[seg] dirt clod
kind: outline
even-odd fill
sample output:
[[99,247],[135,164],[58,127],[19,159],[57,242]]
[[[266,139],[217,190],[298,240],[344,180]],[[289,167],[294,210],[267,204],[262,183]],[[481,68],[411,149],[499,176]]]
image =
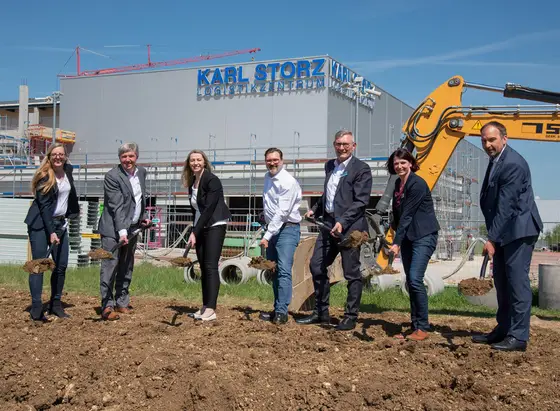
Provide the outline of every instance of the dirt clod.
[[39,259],[28,261],[23,265],[23,269],[27,272],[31,274],[37,274],[54,269],[56,265],[52,259],[48,258]]
[[265,270],[275,271],[276,269],[276,262],[268,260],[260,256],[257,256],[252,258],[248,265],[250,267],[258,269]]
[[461,281],[458,285],[459,291],[463,294],[469,296],[480,296],[485,294],[489,292],[493,287],[493,283],[491,279],[486,279],[470,278]]
[[346,247],[351,248],[357,248],[368,241],[369,237],[368,233],[364,231],[354,230],[349,235],[346,243],[345,244]]
[[93,250],[91,250],[88,254],[88,256],[93,260],[109,259],[113,258],[112,253],[101,248]]
[[188,267],[192,265],[193,264],[191,259],[190,258],[182,257],[171,258],[170,263],[172,264],[179,267]]
[[392,267],[392,265],[387,265],[381,270],[380,274],[397,274],[400,272],[399,270]]

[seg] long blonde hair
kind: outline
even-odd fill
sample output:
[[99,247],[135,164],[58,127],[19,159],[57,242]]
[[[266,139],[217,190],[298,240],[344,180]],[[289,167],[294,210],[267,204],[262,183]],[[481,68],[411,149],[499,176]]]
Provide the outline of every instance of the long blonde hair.
[[[54,169],[52,164],[51,155],[52,151],[57,148],[62,147],[66,156],[65,165],[67,161],[67,154],[66,149],[64,145],[60,143],[53,143],[49,148],[46,155],[41,164],[35,173],[32,180],[31,185],[32,192],[35,193],[38,189],[44,194],[48,193],[56,184],[56,179]],[[39,185],[40,181],[47,176],[47,180]]]
[[184,187],[189,187],[194,174],[190,166],[190,158],[192,154],[201,154],[203,158],[204,162],[204,169],[210,172],[212,171],[212,166],[205,153],[201,150],[197,150],[195,149],[190,152],[186,158],[183,170],[182,177],[182,182]]

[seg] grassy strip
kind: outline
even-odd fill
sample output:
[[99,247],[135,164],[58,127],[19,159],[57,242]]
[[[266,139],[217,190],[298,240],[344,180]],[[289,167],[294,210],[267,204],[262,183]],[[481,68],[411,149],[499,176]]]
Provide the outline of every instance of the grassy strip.
[[[201,283],[185,283],[182,269],[158,267],[147,264],[140,264],[135,269],[130,293],[135,296],[148,296],[181,299],[196,306],[201,301]],[[219,302],[226,305],[251,305],[255,308],[271,308],[273,296],[271,286],[262,285],[253,279],[246,284],[238,285],[221,286]],[[496,312],[489,308],[472,305],[458,292],[456,287],[447,287],[444,291],[429,299],[429,308],[431,314],[476,316],[492,318]],[[398,289],[373,292],[364,288],[361,305],[362,312],[375,312],[392,311],[409,312],[409,299]],[[97,297],[99,293],[99,268],[90,267],[77,269],[68,269],[65,286],[65,292],[75,292]],[[17,289],[28,289],[28,275],[18,266],[0,266],[0,284]],[[331,306],[343,308],[346,302],[346,288],[344,283],[331,288]],[[532,314],[560,320],[560,311],[552,310],[545,310],[538,308],[538,290],[534,290]],[[44,277],[45,299],[48,295],[50,272]]]

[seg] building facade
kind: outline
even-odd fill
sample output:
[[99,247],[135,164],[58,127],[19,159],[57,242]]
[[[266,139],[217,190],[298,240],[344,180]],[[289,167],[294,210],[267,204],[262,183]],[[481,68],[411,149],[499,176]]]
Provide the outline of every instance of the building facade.
[[413,109],[381,89],[382,96],[378,99],[364,92],[373,88],[373,83],[365,79],[360,85],[360,96],[343,85],[356,79],[357,74],[327,55],[292,59],[206,67],[65,79],[61,79],[61,128],[74,131],[79,137],[74,149],[83,155],[86,151],[95,159],[97,155],[114,151],[121,141],[133,140],[151,151],[187,152],[194,148],[216,151],[216,157],[225,160],[248,160],[253,156],[252,149],[277,146],[302,158],[324,158],[332,154],[331,140],[337,130],[343,128],[352,129],[357,136],[360,157],[387,156],[391,145],[398,144],[401,126]]

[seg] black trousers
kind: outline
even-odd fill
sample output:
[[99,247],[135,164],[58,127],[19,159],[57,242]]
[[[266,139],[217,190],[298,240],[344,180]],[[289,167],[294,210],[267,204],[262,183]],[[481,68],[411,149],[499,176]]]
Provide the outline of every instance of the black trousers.
[[201,271],[202,294],[203,304],[206,308],[216,309],[217,301],[220,285],[218,265],[226,232],[226,224],[205,228],[202,232],[200,236],[196,238],[196,243],[195,248]]
[[328,268],[334,261],[339,252],[341,253],[342,265],[344,277],[347,281],[347,286],[348,292],[345,312],[345,316],[356,319],[358,315],[362,292],[363,285],[362,280],[360,258],[360,248],[339,248],[336,239],[326,232],[321,230],[317,239],[312,257],[310,263],[310,270],[313,278],[316,302],[316,310],[321,315],[327,315],[329,308],[330,284],[327,271]]

